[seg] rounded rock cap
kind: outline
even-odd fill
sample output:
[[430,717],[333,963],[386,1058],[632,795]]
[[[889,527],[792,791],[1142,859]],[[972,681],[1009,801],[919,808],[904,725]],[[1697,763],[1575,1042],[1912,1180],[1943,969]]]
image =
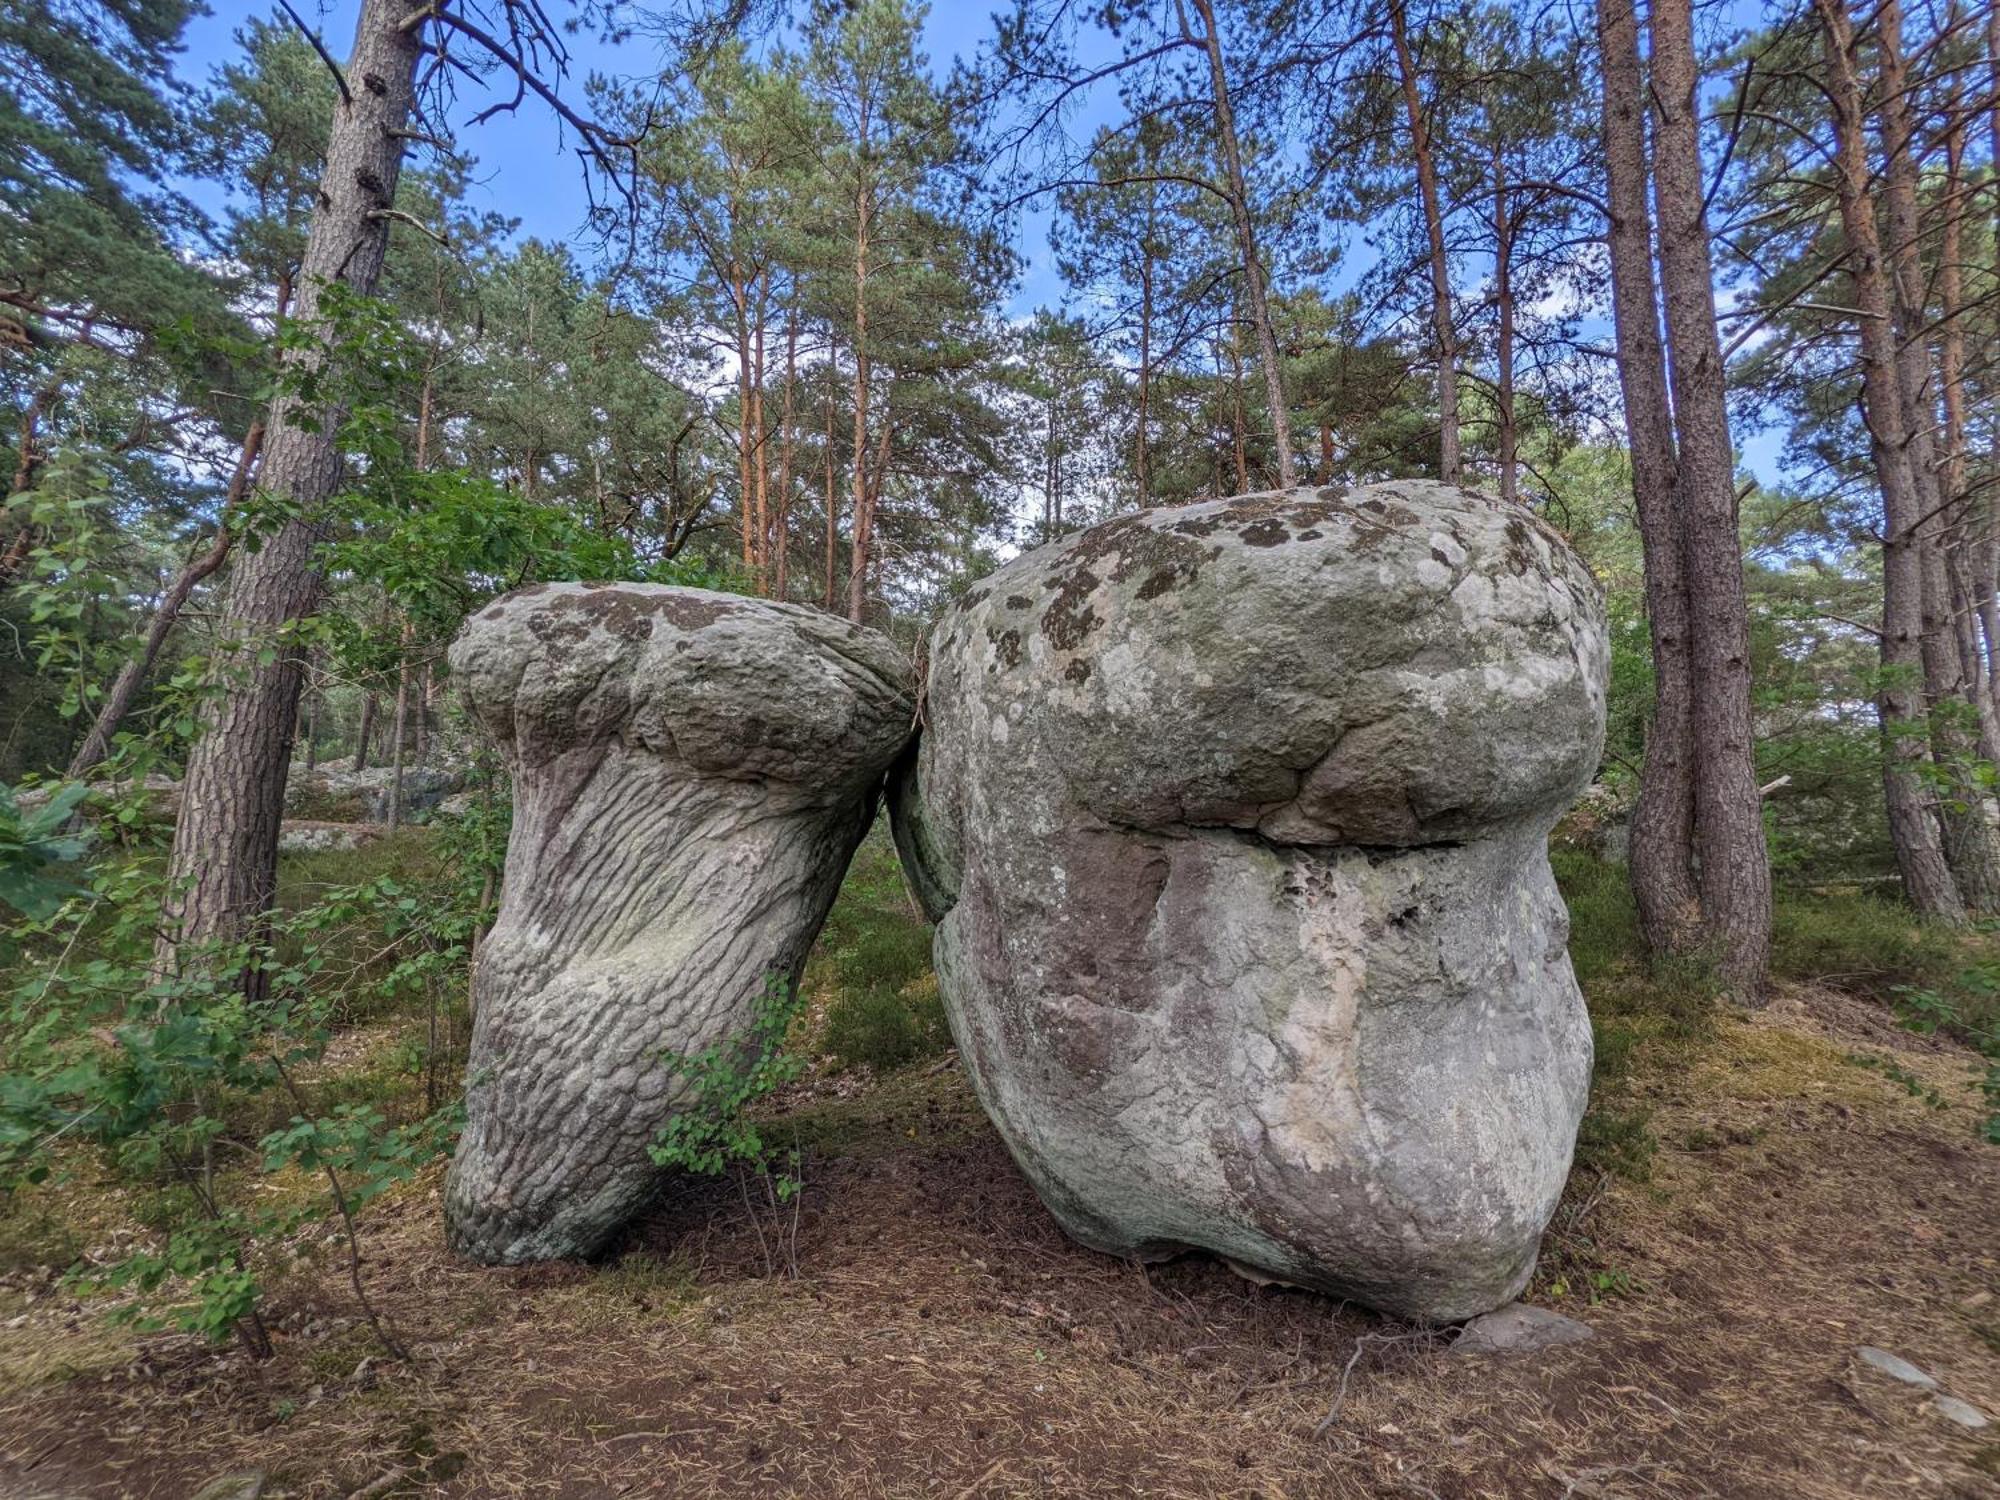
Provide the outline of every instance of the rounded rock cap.
[[855,781],[876,777],[910,734],[915,711],[910,664],[900,648],[878,632],[801,606],[692,588],[645,584],[553,583],[532,586],[501,597],[469,620],[450,651],[451,668],[472,710],[518,764],[539,765],[578,747],[611,738],[683,762],[697,773],[784,781],[845,792]]

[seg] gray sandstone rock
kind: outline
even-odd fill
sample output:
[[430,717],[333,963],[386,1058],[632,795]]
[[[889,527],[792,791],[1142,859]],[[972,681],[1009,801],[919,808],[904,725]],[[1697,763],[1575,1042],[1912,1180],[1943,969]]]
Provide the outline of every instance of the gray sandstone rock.
[[1552,1311],[1529,1304],[1513,1303],[1468,1321],[1451,1345],[1452,1352],[1466,1354],[1524,1353],[1584,1341],[1595,1336],[1590,1326]]
[[512,1262],[591,1253],[644,1201],[658,1175],[644,1149],[679,1102],[660,1053],[693,1054],[739,1035],[771,982],[794,983],[855,848],[875,812],[881,780],[914,728],[909,662],[885,636],[797,606],[664,586],[542,585],[507,596],[469,622],[450,653],[454,677],[472,712],[502,749],[514,777],[514,816],[502,905],[478,963],[465,1130],[447,1185],[447,1224],[453,1244],[484,1261]]
[[1932,1396],[1931,1405],[1941,1417],[1957,1426],[1973,1431],[1981,1431],[1991,1424],[1984,1413],[1971,1404],[1953,1396],[1940,1394]]
[[1935,1378],[1919,1367],[1897,1355],[1876,1347],[1862,1345],[1856,1352],[1862,1362],[1878,1372],[1902,1383],[1926,1389],[1935,1389],[1938,1383]]
[[1127,515],[1022,556],[982,582],[933,631],[920,752],[891,789],[899,843],[917,893],[937,922],[935,958],[953,1029],[979,1096],[1052,1213],[1082,1243],[1147,1259],[1201,1247],[1273,1278],[1341,1294],[1402,1315],[1449,1321],[1491,1310],[1524,1287],[1563,1184],[1589,1081],[1591,1034],[1566,954],[1567,918],[1545,859],[1548,830],[1593,774],[1602,742],[1607,649],[1599,590],[1563,541],[1526,512],[1473,491],[1419,482],[1268,494]]
[[208,1481],[193,1495],[192,1500],[259,1500],[268,1481],[268,1475],[263,1470],[252,1470],[221,1475]]

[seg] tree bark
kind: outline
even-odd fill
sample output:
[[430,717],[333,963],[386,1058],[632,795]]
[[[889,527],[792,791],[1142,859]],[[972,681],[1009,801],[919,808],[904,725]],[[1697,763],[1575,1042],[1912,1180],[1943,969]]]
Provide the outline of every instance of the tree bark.
[[1603,79],[1601,116],[1610,214],[1607,232],[1618,370],[1632,466],[1634,499],[1641,538],[1644,592],[1655,679],[1655,698],[1632,823],[1630,874],[1643,937],[1654,955],[1690,953],[1700,940],[1700,900],[1693,869],[1694,792],[1693,699],[1685,570],[1675,499],[1677,468],[1658,306],[1653,278],[1646,138],[1647,107],[1633,0],[1596,0]]
[[1882,671],[1878,708],[1884,743],[1884,783],[1891,836],[1907,898],[1923,914],[1962,921],[1965,907],[1943,852],[1926,785],[1927,753],[1922,708],[1922,560],[1916,544],[1922,509],[1907,444],[1889,292],[1876,216],[1853,31],[1842,0],[1813,0],[1821,21],[1826,88],[1836,144],[1836,177],[1853,305],[1857,312],[1863,410],[1884,505]]
[[1191,0],[1205,27],[1201,41],[1208,60],[1218,143],[1229,190],[1228,195],[1241,255],[1245,292],[1262,363],[1273,433],[1279,488],[1291,488],[1297,483],[1282,366],[1268,303],[1265,275],[1259,253],[1218,29],[1212,0]]
[[729,288],[735,324],[739,408],[737,425],[739,496],[740,561],[743,573],[753,581],[757,576],[759,565],[755,537],[755,515],[752,446],[752,356],[747,293],[740,265],[732,260],[729,269]]
[[1909,464],[1919,506],[1914,545],[1920,558],[1922,611],[1921,655],[1933,760],[1945,784],[1935,803],[1945,856],[1968,912],[1985,916],[2000,910],[2000,840],[1985,813],[1986,790],[1979,772],[1977,701],[1958,640],[1946,554],[1957,506],[1936,441],[1937,403],[1932,383],[1927,279],[1922,261],[1922,222],[1899,0],[1884,0],[1876,11],[1880,59],[1879,122],[1885,161],[1883,180],[1898,385]]
[[[856,195],[857,224],[854,263],[854,351],[855,363],[853,429],[854,454],[853,507],[847,611],[849,620],[862,624],[865,610],[873,512],[867,472],[867,443],[870,364],[867,341],[867,294],[868,260],[872,204],[865,175],[858,179]],[[861,138],[867,144],[867,118],[862,115]]]
[[414,745],[413,750],[415,765],[426,768],[431,748],[432,708],[435,696],[433,663],[426,658],[416,676],[417,691],[416,712],[413,724]]
[[785,369],[780,418],[781,450],[777,501],[773,518],[771,545],[776,553],[773,595],[782,600],[789,596],[789,521],[795,452],[795,391],[799,316],[796,304],[797,291],[794,285],[793,304],[787,312]]
[[1425,117],[1407,27],[1404,0],[1392,0],[1388,7],[1392,42],[1407,113],[1427,235],[1433,303],[1432,320],[1437,349],[1440,432],[1440,479],[1447,484],[1459,484],[1463,475],[1457,381],[1457,351],[1452,315],[1449,261],[1443,227],[1438,177],[1430,130]]
[[1151,384],[1154,265],[1153,252],[1156,218],[1157,185],[1149,181],[1145,186],[1146,212],[1139,262],[1141,286],[1135,468],[1138,505],[1143,509],[1150,504],[1150,461],[1148,425]]
[[305,750],[305,770],[310,773],[316,770],[318,754],[318,733],[321,703],[321,695],[312,679],[316,672],[316,663],[309,660],[306,668],[308,680],[304,693],[304,706],[303,711]]
[[768,312],[769,273],[767,268],[760,277],[753,328],[754,374],[751,390],[755,473],[756,563],[755,584],[759,595],[769,595],[771,586],[769,473],[764,391],[766,380],[766,339]]
[[834,373],[837,369],[836,351],[830,345],[828,355],[829,377],[824,407],[825,481],[824,517],[825,538],[823,607],[830,612],[835,609],[839,528],[838,471],[835,437]]
[[[16,467],[9,484],[9,498],[25,493],[33,487],[36,475],[45,457],[39,445],[43,415],[61,394],[61,383],[57,381],[37,389],[31,396],[18,424],[18,447]],[[37,528],[31,521],[17,525],[5,548],[0,549],[0,589],[9,586],[25,566],[36,544]]]
[[[1989,492],[1980,506],[1979,541],[1975,565],[1975,591],[1979,602],[1981,639],[1984,647],[1988,697],[2000,712],[2000,504]],[[2000,4],[1987,4],[1986,59],[1989,76],[2000,81]],[[2000,86],[1988,98],[1989,158],[2000,172]],[[2000,193],[1995,193],[1991,239],[1994,250],[1993,276],[2000,279]]]
[[[331,405],[307,413],[296,395],[280,395],[268,415],[263,486],[290,501],[296,513],[239,563],[222,624],[218,695],[204,715],[203,730],[191,753],[168,871],[168,889],[154,967],[164,975],[183,968],[183,950],[252,937],[274,900],[279,826],[302,679],[300,654],[289,632],[318,607],[323,583],[317,553],[324,534],[323,505],[339,485],[341,410]],[[383,262],[418,62],[424,52],[423,0],[364,0],[347,74],[352,93],[336,102],[324,168],[301,267],[295,315],[309,325],[315,323],[323,287],[338,280],[362,294],[372,292]],[[324,350],[290,353],[287,363],[314,368],[328,357]],[[253,966],[244,983],[254,997],[263,990],[262,972]]]
[[357,740],[352,769],[358,772],[366,769],[367,760],[377,707],[376,693],[369,691],[364,693],[357,734]]
[[1679,461],[1676,499],[1682,527],[1689,610],[1695,761],[1695,851],[1705,939],[1725,978],[1743,999],[1759,994],[1767,971],[1771,933],[1771,894],[1768,858],[1756,772],[1747,608],[1723,361],[1717,330],[1713,269],[1705,210],[1706,177],[1701,156],[1691,0],[1654,0],[1652,11],[1652,95],[1658,119],[1654,168],[1660,266]]
[[1508,209],[1506,167],[1498,129],[1493,129],[1492,152],[1494,256],[1494,290],[1497,318],[1496,347],[1496,406],[1498,462],[1501,498],[1509,503],[1518,502],[1518,478],[1514,356],[1515,312],[1512,279],[1514,228]]
[[411,669],[409,656],[412,642],[412,626],[406,618],[400,633],[401,658],[399,666],[392,735],[391,766],[392,772],[386,818],[387,826],[392,832],[399,828],[402,820],[410,698]]
[[1232,316],[1228,346],[1231,379],[1232,455],[1237,493],[1248,493],[1250,488],[1248,469],[1245,402],[1239,318]]
[[[1963,679],[1969,686],[1979,717],[1980,755],[1990,763],[2000,763],[2000,719],[1982,638],[1983,625],[1993,607],[1992,506],[1984,497],[1969,495],[1966,429],[1964,225],[1969,197],[1965,171],[1966,111],[1963,88],[1954,75],[1947,96],[1945,204],[1936,281],[1939,301],[1938,362],[1944,417],[1941,480],[1954,511],[1954,539],[1947,555]],[[1961,14],[1955,2],[1948,10],[1949,23],[1955,27]]]

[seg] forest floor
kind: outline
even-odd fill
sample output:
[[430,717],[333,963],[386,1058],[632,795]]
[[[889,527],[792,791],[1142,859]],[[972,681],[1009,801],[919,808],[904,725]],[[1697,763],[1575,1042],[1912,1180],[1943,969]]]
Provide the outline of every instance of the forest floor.
[[[1757,1014],[1689,1006],[1636,973],[1606,877],[1582,871],[1576,949],[1605,1064],[1578,1166],[1528,1298],[1589,1323],[1591,1341],[1528,1355],[1454,1354],[1450,1337],[1301,1292],[1252,1286],[1200,1255],[1145,1269],[1075,1247],[1037,1204],[946,1051],[880,1074],[822,1066],[787,1105],[807,1180],[795,1229],[752,1219],[734,1186],[704,1184],[661,1204],[604,1263],[483,1270],[445,1252],[435,1169],[370,1210],[362,1229],[368,1286],[413,1356],[386,1362],[356,1314],[338,1242],[270,1293],[277,1356],[262,1363],[182,1337],[113,1330],[20,1252],[0,1261],[0,1497],[191,1497],[220,1475],[264,1475],[264,1496],[888,1496],[1435,1497],[1824,1497],[2000,1495],[2000,1422],[1974,1433],[1945,1420],[1929,1394],[1876,1372],[1856,1351],[1876,1345],[1916,1363],[1964,1401],[2000,1409],[2000,1149],[1979,1142],[1972,1053],[1901,1029],[1826,934],[1853,925],[1834,913],[1781,942],[1781,972],[1848,964],[1847,986],[1791,976]],[[893,922],[881,849],[871,844],[851,888]],[[849,909],[834,934],[869,931]]]

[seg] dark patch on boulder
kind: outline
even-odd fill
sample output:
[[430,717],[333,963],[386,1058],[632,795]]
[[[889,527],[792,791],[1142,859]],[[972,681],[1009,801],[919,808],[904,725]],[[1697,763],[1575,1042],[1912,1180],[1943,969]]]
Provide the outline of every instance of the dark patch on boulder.
[[1042,617],[1042,629],[1059,650],[1074,650],[1090,632],[1104,623],[1088,601],[1090,595],[1103,581],[1087,566],[1080,566],[1062,581],[1056,597]]
[[1256,547],[1268,547],[1281,545],[1292,540],[1292,535],[1282,523],[1274,518],[1263,518],[1244,526],[1238,533],[1244,544]]

